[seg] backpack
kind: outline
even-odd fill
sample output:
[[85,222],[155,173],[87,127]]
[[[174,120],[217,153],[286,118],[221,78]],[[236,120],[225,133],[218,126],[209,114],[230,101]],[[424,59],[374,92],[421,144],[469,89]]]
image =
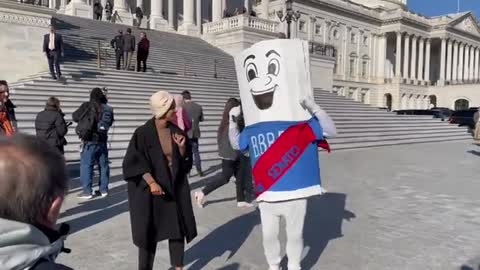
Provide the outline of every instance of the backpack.
[[93,135],[96,130],[97,119],[97,115],[95,107],[90,103],[89,103],[85,109],[85,111],[80,115],[79,120],[79,121],[75,130],[80,139],[84,141],[88,141],[92,139]]
[[102,104],[102,109],[98,123],[97,130],[102,133],[108,133],[109,130],[113,123],[113,108],[110,106],[106,104]]

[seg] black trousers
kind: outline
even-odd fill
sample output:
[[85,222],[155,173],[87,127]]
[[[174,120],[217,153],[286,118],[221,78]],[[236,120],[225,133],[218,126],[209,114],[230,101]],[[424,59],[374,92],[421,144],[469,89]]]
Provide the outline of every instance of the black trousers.
[[[146,63],[147,59],[146,58],[142,59],[139,59],[137,55],[137,72],[144,71],[142,72],[146,72],[147,67]],[[142,69],[142,65],[143,63],[143,67]]]
[[[173,267],[182,267],[184,259],[184,251],[185,243],[184,239],[169,239],[169,244],[170,262]],[[153,268],[156,251],[156,243],[155,246],[148,249],[139,248],[139,261],[138,270],[152,270]]]
[[230,160],[222,159],[222,170],[221,174],[217,176],[214,180],[205,186],[202,191],[206,195],[207,195],[215,190],[228,183],[231,177],[235,175],[236,181],[236,190],[237,202],[246,202],[246,196],[250,196],[251,194],[247,187],[253,184],[248,185],[249,181],[251,184],[251,171],[247,171],[247,168],[243,162],[242,163],[240,158],[236,160]]
[[60,65],[59,64],[60,52],[56,50],[52,50],[54,51],[49,51],[47,54],[47,56],[49,67],[50,72],[53,78],[54,76],[55,78],[55,70],[58,77],[62,76],[61,75]]
[[124,57],[123,50],[116,50],[116,69],[119,70],[120,70],[122,60],[123,61],[124,61]]

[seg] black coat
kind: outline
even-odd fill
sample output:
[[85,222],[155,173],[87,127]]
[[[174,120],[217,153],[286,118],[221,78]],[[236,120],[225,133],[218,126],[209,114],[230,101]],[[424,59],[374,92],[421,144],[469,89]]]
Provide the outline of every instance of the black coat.
[[[63,42],[62,35],[55,33],[55,38],[54,43],[55,47],[55,51],[63,52],[64,48],[63,47]],[[50,40],[50,34],[46,34],[45,36],[44,34],[43,48],[43,52],[47,53],[50,52],[49,46]]]
[[53,108],[47,107],[45,110],[37,114],[35,122],[36,136],[46,141],[50,146],[55,147],[60,147],[66,144],[65,136],[68,130],[64,117],[63,113]]
[[[152,244],[168,239],[181,239],[183,235],[189,243],[197,236],[196,224],[191,201],[190,189],[187,176],[192,166],[192,157],[191,146],[187,143],[185,155],[181,157],[178,146],[172,140],[173,150],[172,164],[173,168],[173,177],[171,177],[170,171],[160,143],[154,120],[153,118],[136,130],[129,144],[123,163],[123,175],[128,184],[128,195],[133,241],[136,246],[144,248],[151,248]],[[148,185],[143,178],[144,173],[150,173],[167,195],[153,196]],[[186,135],[181,129],[171,123],[169,127],[172,133]]]

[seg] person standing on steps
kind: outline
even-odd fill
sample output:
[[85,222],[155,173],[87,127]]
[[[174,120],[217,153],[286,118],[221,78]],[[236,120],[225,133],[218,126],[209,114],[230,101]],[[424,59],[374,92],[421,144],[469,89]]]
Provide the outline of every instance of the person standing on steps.
[[141,26],[142,21],[144,16],[144,14],[141,8],[141,7],[136,6],[138,7],[135,8],[135,14],[137,22],[137,28],[140,28]]
[[[149,53],[150,44],[149,40],[148,40],[145,32],[141,32],[140,37],[140,42],[138,43],[137,56],[137,72],[146,72],[147,66],[146,64]],[[142,65],[143,63],[143,67],[141,67]]]
[[[64,56],[64,51],[63,40],[61,35],[56,33],[54,25],[49,25],[49,34],[44,35],[43,46],[43,52],[45,53],[48,60],[49,68],[52,79],[56,80],[60,78],[62,74],[60,68],[60,63],[59,65],[60,58]],[[56,75],[55,73],[56,70]]]
[[188,136],[192,147],[194,163],[197,171],[198,175],[202,177],[205,175],[202,170],[201,161],[199,150],[199,138],[201,137],[200,126],[200,122],[204,121],[203,109],[202,106],[192,101],[191,93],[188,91],[183,91],[182,95],[185,101],[184,109],[185,109],[190,120],[192,127],[188,132]]
[[127,182],[128,196],[133,243],[138,247],[138,270],[149,270],[153,269],[157,243],[168,239],[171,265],[177,270],[182,270],[184,263],[184,248],[185,242],[191,242],[197,235],[196,224],[190,194],[190,190],[187,176],[192,166],[192,156],[190,144],[185,133],[172,123],[175,116],[175,104],[174,99],[167,91],[159,91],[150,97],[150,105],[153,117],[140,127],[136,129],[130,141],[123,163],[123,176]]
[[60,101],[55,97],[50,97],[47,101],[46,106],[44,110],[37,114],[35,122],[35,128],[37,137],[42,139],[46,141],[49,145],[63,155],[64,153],[64,147],[67,143],[65,136],[68,131],[68,127],[64,119],[64,115],[60,107]]
[[97,20],[101,21],[102,19],[103,12],[103,8],[99,0],[97,0],[94,4],[93,9],[94,15],[94,19]]
[[119,70],[120,70],[122,60],[124,63],[125,61],[124,57],[123,59],[124,53],[124,46],[123,31],[119,29],[118,34],[114,39],[112,39],[111,43],[112,49],[113,47],[115,51],[116,63],[116,69]]
[[112,5],[109,0],[107,0],[107,1],[105,5],[105,11],[106,21],[109,22],[111,21],[112,15],[112,9],[113,11]]
[[[94,88],[90,94],[90,101],[84,103],[73,113],[72,117],[73,121],[78,123],[76,129],[76,133],[82,141],[80,161],[80,179],[82,184],[83,192],[78,195],[78,198],[87,199],[91,199],[95,194],[92,189],[92,185],[94,164],[98,163],[100,171],[100,177],[99,192],[102,197],[108,196],[108,188],[110,172],[109,164],[107,143],[108,139],[108,127],[106,132],[101,129],[105,118],[111,119],[110,126],[113,121],[113,111],[109,112],[105,112],[103,105],[107,103],[106,98],[101,88]],[[110,116],[105,116],[106,113],[110,113]]]
[[15,114],[15,109],[16,107],[10,99],[9,89],[8,84],[5,80],[0,80],[0,135],[11,136],[17,132],[17,122]]
[[249,207],[254,206],[247,202],[245,196],[245,178],[249,177],[245,174],[251,174],[251,172],[242,170],[240,160],[241,152],[232,148],[229,139],[229,133],[230,111],[234,108],[240,106],[240,102],[235,98],[231,98],[226,102],[222,119],[218,129],[217,138],[219,152],[219,156],[222,161],[222,172],[218,177],[204,187],[201,191],[195,192],[195,198],[197,205],[201,208],[203,208],[205,196],[223,186],[229,182],[231,177],[235,176],[237,204],[238,207]]
[[129,70],[130,68],[131,62],[136,45],[135,38],[132,34],[132,32],[131,28],[128,28],[125,35],[123,35],[124,60],[125,64],[124,68],[125,70]]

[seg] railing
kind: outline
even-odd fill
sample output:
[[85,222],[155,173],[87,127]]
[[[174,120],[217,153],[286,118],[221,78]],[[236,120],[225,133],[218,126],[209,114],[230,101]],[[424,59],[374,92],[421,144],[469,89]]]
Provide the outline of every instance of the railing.
[[238,15],[238,16],[226,18],[216,22],[211,22],[203,24],[204,32],[206,34],[211,34],[215,33],[226,32],[237,29],[242,28],[247,28],[259,30],[274,33],[278,33],[278,27],[279,23],[273,21],[262,19],[255,17],[244,15]]
[[310,41],[310,54],[319,56],[336,58],[337,54],[337,52],[336,48],[332,45],[324,44]]

